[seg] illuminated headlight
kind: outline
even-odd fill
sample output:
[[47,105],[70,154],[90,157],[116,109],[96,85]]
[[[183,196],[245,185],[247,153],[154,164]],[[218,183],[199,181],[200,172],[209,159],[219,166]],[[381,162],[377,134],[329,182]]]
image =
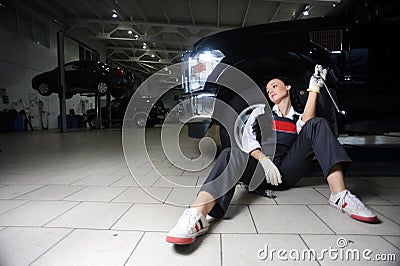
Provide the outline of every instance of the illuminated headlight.
[[225,56],[221,51],[217,50],[206,50],[190,56],[186,55],[184,57],[185,62],[185,66],[183,70],[183,87],[186,93],[197,91],[203,89],[208,77],[212,72],[215,68]]

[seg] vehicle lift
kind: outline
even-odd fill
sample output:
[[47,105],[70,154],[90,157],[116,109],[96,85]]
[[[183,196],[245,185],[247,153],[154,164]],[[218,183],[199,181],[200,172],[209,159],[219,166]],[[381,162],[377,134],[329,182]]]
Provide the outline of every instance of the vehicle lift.
[[[57,32],[57,51],[58,59],[59,79],[61,88],[61,92],[59,95],[60,116],[61,120],[61,131],[62,133],[67,131],[66,116],[66,92],[65,69],[65,59],[64,44],[65,34],[62,30]],[[101,95],[95,94],[96,123],[96,128],[101,130]],[[111,128],[112,124],[111,119],[111,96],[109,91],[106,96],[108,119],[108,128]],[[72,38],[75,42],[82,43],[78,41]]]

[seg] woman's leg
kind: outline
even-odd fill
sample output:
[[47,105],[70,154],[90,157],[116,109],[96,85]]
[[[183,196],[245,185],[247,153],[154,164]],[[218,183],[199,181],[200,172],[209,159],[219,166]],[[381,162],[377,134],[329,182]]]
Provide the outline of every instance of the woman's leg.
[[335,164],[332,168],[327,178],[328,183],[330,188],[331,194],[329,198],[329,204],[347,214],[352,218],[358,220],[366,222],[374,222],[377,220],[377,216],[370,211],[361,201],[357,196],[353,195],[350,191],[346,189],[344,182],[344,177],[342,169],[340,164]]
[[348,165],[351,161],[347,154],[337,139],[327,121],[322,118],[312,118],[306,123],[286,155],[285,155],[281,161],[277,163],[280,170],[283,176],[282,179],[283,182],[278,186],[278,189],[287,189],[293,186],[301,179],[311,163],[314,156],[317,159],[325,177],[330,179],[334,184],[335,188],[340,188],[340,179],[343,179],[343,172],[342,167]]
[[346,188],[344,182],[344,176],[341,164],[337,163],[339,164],[335,164],[331,169],[327,178],[328,183],[332,194],[336,194],[345,190]]
[[298,137],[280,165],[283,177],[283,188],[289,188],[290,185],[294,185],[301,177],[304,173],[305,167],[309,165],[314,154],[320,165],[324,175],[327,179],[331,192],[329,200],[329,204],[347,214],[354,219],[366,222],[376,222],[377,216],[370,211],[360,200],[360,199],[345,188],[343,166],[347,166],[351,161],[345,151],[336,138],[327,121],[322,118],[312,118],[304,126]]
[[194,202],[191,206],[191,208],[195,208],[199,210],[199,212],[203,214],[205,216],[212,210],[216,203],[216,201],[214,197],[209,193],[205,191],[200,191],[197,196],[197,197]]
[[166,241],[175,244],[188,244],[193,243],[198,236],[205,233],[209,226],[206,216],[208,214],[216,218],[222,218],[225,214],[234,193],[235,187],[243,174],[248,168],[246,165],[249,155],[237,149],[226,148],[221,153],[215,165],[206,180],[191,207],[186,209],[174,227],[167,233]]

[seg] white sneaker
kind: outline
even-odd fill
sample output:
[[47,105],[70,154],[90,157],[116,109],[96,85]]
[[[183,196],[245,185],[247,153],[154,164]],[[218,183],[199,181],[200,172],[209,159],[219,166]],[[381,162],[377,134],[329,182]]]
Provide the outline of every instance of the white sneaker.
[[343,190],[345,191],[340,192],[334,195],[332,193],[329,199],[330,205],[338,209],[347,214],[352,218],[360,221],[369,222],[374,222],[377,220],[377,216],[370,211],[367,207],[365,207],[358,197],[353,194],[348,190]]
[[197,237],[205,233],[209,229],[209,224],[205,216],[199,212],[196,208],[187,208],[184,212],[180,218],[177,223],[169,232],[166,237],[166,241],[174,244],[183,245],[191,244],[195,241]]

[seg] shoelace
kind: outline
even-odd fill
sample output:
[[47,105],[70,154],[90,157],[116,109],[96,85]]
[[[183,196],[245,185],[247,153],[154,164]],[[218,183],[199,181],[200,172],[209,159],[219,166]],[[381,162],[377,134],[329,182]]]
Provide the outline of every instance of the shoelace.
[[196,214],[190,211],[185,211],[179,220],[178,225],[181,228],[186,230],[184,231],[188,231],[195,227],[195,224],[199,218]]
[[358,197],[353,194],[349,191],[346,191],[345,193],[340,199],[338,204],[340,209],[341,209],[345,208],[346,204],[345,205],[346,199],[347,197],[348,199],[347,203],[348,202],[351,202],[352,204],[350,205],[354,205],[356,208],[358,210],[364,207],[364,205],[358,198]]

